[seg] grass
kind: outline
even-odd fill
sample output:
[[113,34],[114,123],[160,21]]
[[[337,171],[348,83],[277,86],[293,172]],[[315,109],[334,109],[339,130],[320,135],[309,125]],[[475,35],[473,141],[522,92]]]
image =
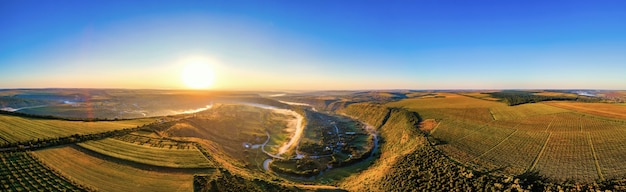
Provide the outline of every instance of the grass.
[[95,188],[101,191],[193,191],[192,181],[194,173],[208,173],[212,171],[179,171],[168,169],[161,169],[154,167],[148,169],[120,163],[113,160],[95,156],[79,149],[75,147],[67,146],[34,151],[33,154],[45,162],[52,168],[77,181],[88,186]]
[[110,138],[93,141],[89,141],[77,144],[82,147],[104,155],[134,162],[163,167],[180,168],[209,168],[213,167],[212,163],[207,159],[204,156],[193,144],[190,149],[179,149],[167,147],[161,148],[135,144]]
[[52,138],[69,136],[75,134],[86,134],[102,132],[127,128],[132,128],[153,122],[153,119],[142,119],[118,121],[107,121],[91,122],[73,121],[55,120],[43,119],[29,118],[6,115],[0,115],[0,141],[8,142],[15,142],[31,140],[41,138]]

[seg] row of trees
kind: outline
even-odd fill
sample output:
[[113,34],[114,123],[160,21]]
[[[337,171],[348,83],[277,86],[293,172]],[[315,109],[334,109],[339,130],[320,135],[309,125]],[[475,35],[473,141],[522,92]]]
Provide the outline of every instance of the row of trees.
[[115,136],[120,136],[141,129],[138,127],[136,128],[130,128],[90,134],[75,134],[68,136],[64,137],[50,138],[39,138],[31,140],[26,141],[22,141],[10,143],[5,143],[0,146],[0,152],[15,151],[34,150],[32,149],[42,148],[60,145],[67,144],[75,143],[83,141],[101,139],[110,137]]
[[24,152],[5,152],[0,154],[0,182],[0,191],[94,191],[94,189],[80,184],[72,179],[65,177],[58,171],[49,167],[39,160]]
[[194,175],[194,179],[193,183],[194,191],[202,192],[211,191],[234,191],[238,192],[243,191],[302,191],[295,187],[289,187],[273,182],[260,179],[248,179],[238,175],[232,174],[226,169],[221,168],[217,170],[216,169],[216,173],[209,175]]
[[[320,166],[314,160],[307,158],[295,160],[287,160],[275,159],[270,165],[270,169],[278,173],[289,175],[297,177],[310,177],[319,175],[321,173]],[[286,168],[288,167],[277,165],[280,164],[291,164],[295,163],[297,169]]]
[[94,122],[99,121],[114,121],[127,120],[129,119],[119,118],[100,118],[96,117],[92,118],[69,117],[62,117],[51,115],[43,115],[33,114],[27,113],[15,112],[0,110],[0,114],[5,115],[17,116],[22,117],[30,118],[45,119],[57,120],[74,121]]

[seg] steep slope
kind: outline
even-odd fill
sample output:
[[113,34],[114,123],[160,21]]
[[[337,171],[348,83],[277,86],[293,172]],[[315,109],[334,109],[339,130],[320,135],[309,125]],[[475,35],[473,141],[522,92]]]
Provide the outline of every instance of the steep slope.
[[388,108],[380,105],[364,103],[350,105],[340,112],[358,119],[377,128],[377,131],[381,137],[379,158],[371,167],[364,171],[345,179],[340,185],[344,188],[351,191],[364,191],[368,190],[381,191],[385,190],[382,184],[383,175],[387,175],[391,171],[393,166],[398,164],[398,159],[402,158],[416,149],[425,146],[426,142],[425,138],[417,132],[417,126],[419,122],[419,114],[398,108]]

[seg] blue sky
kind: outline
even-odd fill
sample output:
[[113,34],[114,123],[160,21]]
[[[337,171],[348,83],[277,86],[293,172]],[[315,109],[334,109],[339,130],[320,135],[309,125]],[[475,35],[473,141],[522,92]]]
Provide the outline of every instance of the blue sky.
[[83,87],[110,88],[185,88],[180,79],[180,72],[189,58],[201,58],[211,65],[216,76],[213,89],[273,89],[461,89],[552,88],[626,89],[626,2],[620,1],[368,1],[111,1],[80,1],[2,0],[0,7],[0,88]]

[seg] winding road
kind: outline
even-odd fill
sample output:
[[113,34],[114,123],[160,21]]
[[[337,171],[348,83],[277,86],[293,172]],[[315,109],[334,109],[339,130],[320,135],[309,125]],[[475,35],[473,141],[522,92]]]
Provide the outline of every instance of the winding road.
[[272,136],[266,130],[267,139],[261,146],[262,152],[273,158],[269,158],[264,161],[263,166],[266,171],[269,171],[269,165],[273,159],[288,159],[280,155],[287,152],[291,148],[298,143],[303,133],[304,127],[305,127],[304,122],[304,117],[296,112],[292,110],[284,109],[280,109],[273,106],[254,103],[240,103],[242,104],[271,110],[277,113],[289,115],[296,117],[290,124],[290,129],[295,129],[293,134],[288,142],[281,146],[277,154],[273,154],[267,151],[266,151],[265,147],[270,140]]
[[269,132],[266,132],[267,136],[267,140],[262,144],[261,148],[263,152],[264,153],[271,157],[279,159],[287,159],[279,155],[273,154],[270,153],[265,150],[266,143],[267,144],[270,140],[270,136]]

